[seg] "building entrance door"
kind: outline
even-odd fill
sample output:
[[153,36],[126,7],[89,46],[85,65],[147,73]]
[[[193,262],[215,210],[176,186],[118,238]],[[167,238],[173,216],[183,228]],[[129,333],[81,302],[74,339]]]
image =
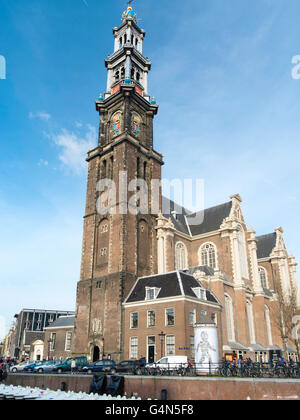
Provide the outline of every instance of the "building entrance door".
[[156,349],[155,342],[155,336],[151,337],[148,337],[148,363],[154,363],[155,361],[155,347]]
[[93,356],[93,362],[95,362],[99,361],[100,357],[100,350],[98,346],[96,346],[94,347]]

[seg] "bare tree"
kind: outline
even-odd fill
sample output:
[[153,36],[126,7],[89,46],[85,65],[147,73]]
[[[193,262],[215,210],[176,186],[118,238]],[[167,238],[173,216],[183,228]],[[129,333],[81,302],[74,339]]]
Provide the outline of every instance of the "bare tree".
[[277,291],[278,303],[278,307],[273,310],[273,317],[276,326],[279,330],[283,345],[284,355],[287,360],[288,358],[288,344],[293,342],[295,344],[298,355],[300,361],[300,351],[299,338],[292,333],[295,331],[295,324],[294,322],[295,316],[299,315],[299,309],[297,306],[297,290],[292,289],[289,295],[284,295],[279,287]]

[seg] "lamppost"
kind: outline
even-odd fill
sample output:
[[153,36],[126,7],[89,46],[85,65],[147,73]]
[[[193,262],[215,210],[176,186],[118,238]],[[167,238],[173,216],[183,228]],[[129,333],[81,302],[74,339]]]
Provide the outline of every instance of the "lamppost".
[[162,331],[159,335],[160,340],[161,344],[161,359],[163,356],[163,347],[166,334]]

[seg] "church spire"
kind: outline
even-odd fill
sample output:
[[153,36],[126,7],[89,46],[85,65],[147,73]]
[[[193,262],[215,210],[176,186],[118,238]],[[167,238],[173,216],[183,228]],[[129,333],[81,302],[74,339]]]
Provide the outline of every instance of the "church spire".
[[105,62],[108,72],[107,83],[107,87],[105,95],[105,100],[119,91],[122,84],[133,85],[136,87],[136,91],[145,99],[150,103],[150,96],[148,92],[148,74],[151,68],[151,62],[143,54],[143,42],[146,34],[144,30],[139,27],[137,23],[137,16],[132,7],[132,0],[128,2],[128,8],[122,13],[122,22],[120,26],[113,28],[114,42],[114,53],[108,57]]

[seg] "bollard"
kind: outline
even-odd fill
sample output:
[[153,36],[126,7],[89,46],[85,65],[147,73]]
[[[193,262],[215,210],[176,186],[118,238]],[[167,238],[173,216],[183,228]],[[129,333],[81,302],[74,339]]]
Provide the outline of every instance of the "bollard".
[[168,391],[165,389],[164,388],[161,392],[161,399],[162,401],[166,401],[167,399],[167,397]]
[[67,390],[67,386],[66,382],[62,382],[61,385],[60,389],[63,393],[64,392]]

